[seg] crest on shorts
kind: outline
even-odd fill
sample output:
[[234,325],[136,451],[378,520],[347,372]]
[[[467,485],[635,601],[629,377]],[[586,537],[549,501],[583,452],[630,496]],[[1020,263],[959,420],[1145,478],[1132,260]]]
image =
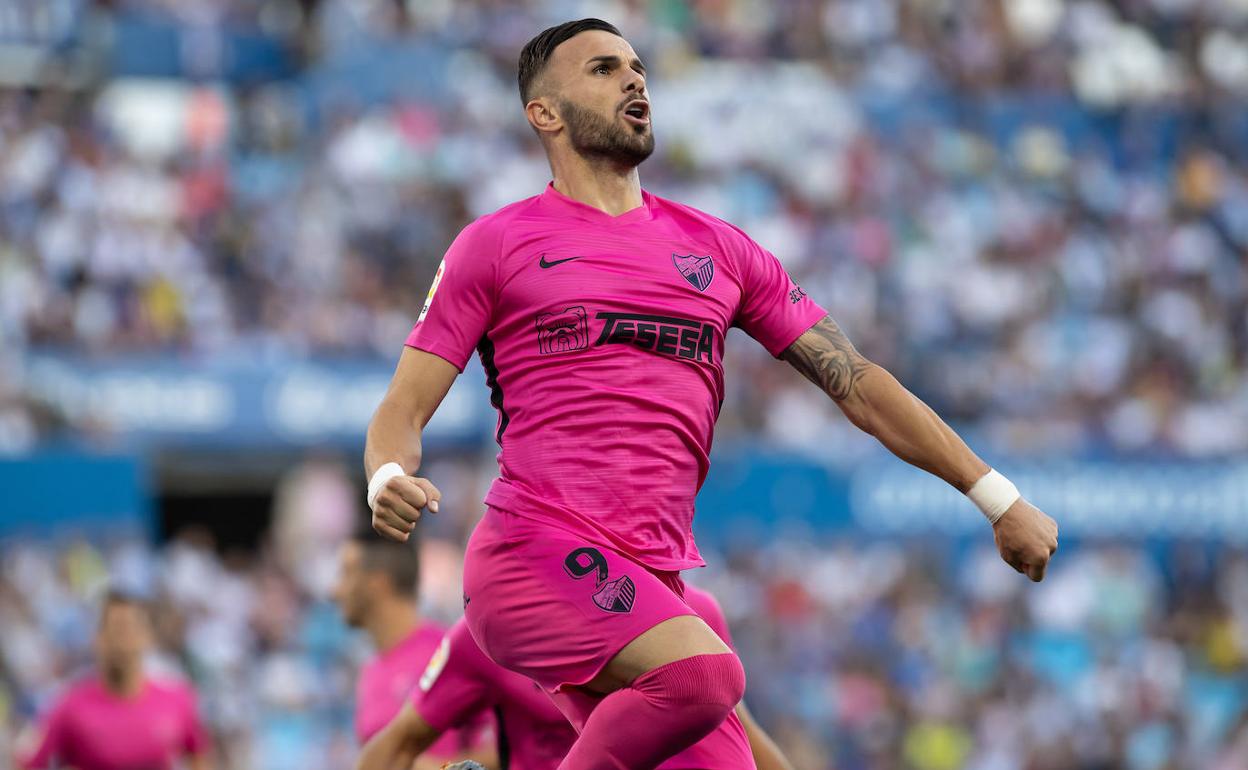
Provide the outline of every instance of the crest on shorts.
[[689,283],[700,291],[705,291],[709,286],[714,276],[714,263],[711,256],[680,255],[673,253],[672,257],[674,265],[681,274]]
[[631,611],[635,600],[636,588],[631,578],[627,576],[605,583],[593,596],[593,602],[602,609],[610,612],[625,613]]

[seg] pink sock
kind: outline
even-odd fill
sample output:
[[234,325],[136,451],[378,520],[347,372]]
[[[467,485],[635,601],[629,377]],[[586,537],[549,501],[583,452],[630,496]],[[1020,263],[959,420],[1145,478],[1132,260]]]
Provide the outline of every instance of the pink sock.
[[713,731],[733,710],[742,697],[745,689],[745,673],[735,653],[697,655],[659,667],[639,677],[628,686],[605,696],[592,711],[572,749],[559,766],[560,770],[643,770],[656,767],[664,760],[688,748]]

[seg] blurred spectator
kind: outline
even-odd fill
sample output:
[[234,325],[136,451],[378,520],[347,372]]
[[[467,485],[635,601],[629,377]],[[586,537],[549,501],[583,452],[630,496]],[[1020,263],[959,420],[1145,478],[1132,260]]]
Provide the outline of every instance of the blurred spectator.
[[[1040,586],[1027,586],[987,548],[967,549],[957,543],[779,541],[757,550],[707,555],[712,568],[688,576],[719,596],[750,676],[750,705],[801,767],[949,769],[1241,768],[1248,725],[1248,698],[1242,686],[1248,661],[1248,554],[1224,548],[1168,551],[1130,547],[1083,547],[1065,555],[1062,567]],[[101,547],[79,542],[57,548],[10,542],[0,554],[0,705],[0,747],[87,661],[97,593],[110,583],[144,587],[154,598],[158,670],[181,670],[194,678],[224,768],[337,768],[349,766],[355,749],[350,730],[353,677],[368,650],[342,624],[326,597],[311,592],[267,555],[223,561],[202,536],[191,534],[155,551],[130,541]],[[423,590],[425,608],[458,608],[458,586],[433,581]],[[453,541],[434,541],[438,550],[463,552]]]
[[[1196,457],[1233,455],[1248,448],[1248,182],[1241,153],[1248,127],[1232,105],[1248,91],[1248,6],[1162,1],[1127,3],[1014,0],[755,3],[616,2],[605,9],[650,59],[660,149],[643,170],[648,188],[725,216],[768,246],[861,344],[943,414],[977,428],[982,445],[1011,453],[1161,453]],[[0,90],[0,364],[18,371],[23,351],[52,346],[96,354],[278,352],[395,355],[444,248],[468,219],[540,190],[548,174],[513,93],[515,53],[531,31],[581,10],[578,3],[402,2],[392,0],[273,3],[309,23],[279,28],[316,54],[300,81],[239,89],[107,80],[98,91]],[[719,436],[753,435],[834,458],[853,458],[862,445],[836,427],[832,408],[752,346],[733,341],[731,385]],[[116,12],[156,14],[183,23],[266,23],[266,3],[127,1]],[[21,448],[55,429],[18,380],[0,383],[0,446]],[[427,53],[403,90],[352,93],[326,72],[360,55],[366,83],[391,83],[393,61],[366,52],[383,41]]]

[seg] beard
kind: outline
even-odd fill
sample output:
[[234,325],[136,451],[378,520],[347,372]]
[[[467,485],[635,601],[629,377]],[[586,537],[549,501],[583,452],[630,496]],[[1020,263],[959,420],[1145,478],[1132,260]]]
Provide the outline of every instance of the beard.
[[652,130],[638,131],[563,99],[558,106],[564,116],[573,149],[583,157],[604,160],[626,168],[636,167],[654,152],[654,138]]

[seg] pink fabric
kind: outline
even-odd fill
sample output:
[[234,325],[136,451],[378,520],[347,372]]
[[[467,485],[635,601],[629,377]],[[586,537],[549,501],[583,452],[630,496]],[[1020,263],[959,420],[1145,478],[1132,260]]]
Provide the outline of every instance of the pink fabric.
[[714,425],[724,393],[722,360],[725,334],[732,325],[742,328],[776,356],[826,313],[789,279],[779,262],[737,228],[702,212],[643,192],[643,206],[615,217],[570,199],[548,186],[544,193],[506,207],[467,226],[450,247],[407,345],[438,355],[461,369],[477,348],[491,384],[491,400],[498,410],[499,476],[485,497],[488,505],[553,525],[592,544],[608,546],[656,570],[678,570],[702,565],[691,531],[695,496],[706,475]]
[[583,539],[533,520],[490,507],[470,538],[464,562],[465,617],[474,640],[491,659],[506,668],[535,681],[551,692],[590,681],[625,645],[660,622],[676,616],[696,614],[681,598],[681,581],[676,573],[653,571],[607,547],[591,546]]
[[195,695],[190,686],[180,682],[147,680],[136,698],[122,698],[111,693],[98,678],[89,678],[73,686],[57,703],[42,723],[32,751],[19,758],[19,766],[28,768],[72,767],[78,770],[165,770],[173,768],[178,757],[203,753],[209,748],[208,736],[198,716]]
[[[439,645],[445,632],[443,626],[423,620],[401,643],[371,659],[362,669],[357,682],[355,728],[358,740],[362,744],[387,725],[403,706]],[[429,750],[428,755],[438,758],[455,758],[466,748],[472,748],[478,741],[481,726],[477,723],[460,730],[447,731]]]
[[439,731],[461,725],[483,712],[497,715],[500,756],[506,754],[511,770],[553,770],[568,751],[576,737],[576,732],[544,691],[533,681],[501,667],[486,656],[471,637],[466,621],[462,619],[449,630],[412,695],[413,706],[423,719]]
[[[560,766],[560,770],[632,770],[658,766],[675,753],[687,749],[722,726],[742,697],[745,685],[744,671],[734,653],[695,656],[661,666],[640,676],[628,686],[607,695],[595,706],[574,746]],[[746,756],[709,757],[706,764],[686,765],[704,770],[741,770],[755,767],[746,747]]]
[[[586,542],[533,520],[490,508],[474,532],[464,561],[465,619],[472,635],[486,655],[504,667],[536,681],[551,691],[560,710],[580,730],[603,700],[568,686],[589,682],[627,644],[653,626],[672,617],[699,613],[684,598],[686,587],[676,573],[653,571],[606,547],[587,546]],[[748,741],[736,714],[730,714],[714,731],[661,766],[667,770],[753,767]],[[708,612],[706,598],[698,598],[698,605]],[[723,626],[722,619],[707,624]],[[600,574],[596,559],[605,567]]]
[[716,598],[709,592],[686,582],[684,586],[684,598],[686,602],[730,648],[735,648],[722,608]]

